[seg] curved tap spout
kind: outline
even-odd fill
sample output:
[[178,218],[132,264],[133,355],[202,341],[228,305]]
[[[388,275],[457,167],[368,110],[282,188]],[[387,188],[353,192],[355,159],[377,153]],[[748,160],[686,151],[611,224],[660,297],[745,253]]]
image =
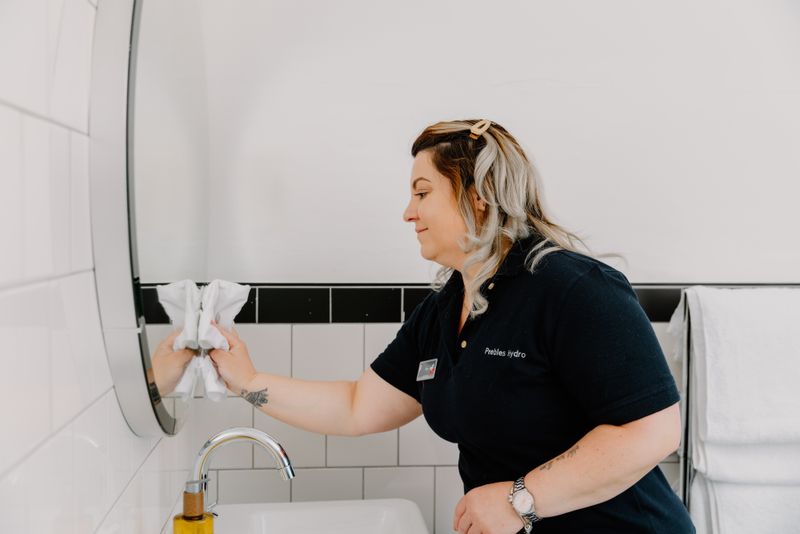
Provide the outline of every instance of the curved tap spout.
[[265,432],[249,427],[234,427],[220,432],[208,440],[203,446],[196,457],[190,479],[186,483],[186,493],[193,493],[206,492],[210,461],[215,451],[226,444],[243,440],[249,440],[259,445],[268,451],[274,458],[283,480],[290,480],[296,476],[290,461],[284,449],[278,442]]

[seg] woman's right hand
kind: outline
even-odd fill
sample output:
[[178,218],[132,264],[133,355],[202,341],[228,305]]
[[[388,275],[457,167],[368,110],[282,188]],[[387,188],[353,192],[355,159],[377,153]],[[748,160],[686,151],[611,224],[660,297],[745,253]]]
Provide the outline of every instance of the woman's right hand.
[[227,388],[236,395],[241,395],[248,385],[256,376],[257,372],[252,363],[246,345],[232,328],[229,332],[217,323],[211,322],[227,340],[230,348],[226,351],[221,349],[213,349],[208,353],[215,367],[226,384]]

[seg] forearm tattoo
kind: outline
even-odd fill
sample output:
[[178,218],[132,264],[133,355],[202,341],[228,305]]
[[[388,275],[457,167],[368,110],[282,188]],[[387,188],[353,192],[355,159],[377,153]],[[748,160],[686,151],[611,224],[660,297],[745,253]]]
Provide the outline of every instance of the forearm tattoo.
[[573,448],[555,458],[555,459],[549,461],[542,465],[539,469],[543,471],[550,470],[554,462],[560,460],[564,458],[569,458],[574,456],[579,448],[579,445],[576,444]]
[[249,392],[243,388],[240,395],[240,396],[256,407],[260,407],[268,403],[268,397],[267,388],[265,387],[264,389],[257,391]]

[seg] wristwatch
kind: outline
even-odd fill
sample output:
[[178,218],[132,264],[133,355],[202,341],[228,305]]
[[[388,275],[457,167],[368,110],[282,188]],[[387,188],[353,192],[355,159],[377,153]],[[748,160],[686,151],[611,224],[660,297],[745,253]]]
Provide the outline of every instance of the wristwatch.
[[524,477],[520,477],[514,483],[510,491],[508,498],[509,502],[522,520],[524,525],[524,530],[526,534],[530,533],[532,527],[532,523],[542,520],[535,512],[533,495],[526,489],[524,482]]

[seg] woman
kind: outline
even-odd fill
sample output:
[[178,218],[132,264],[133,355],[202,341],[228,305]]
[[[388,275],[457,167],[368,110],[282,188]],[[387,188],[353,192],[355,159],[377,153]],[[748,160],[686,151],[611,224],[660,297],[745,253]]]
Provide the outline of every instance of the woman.
[[460,533],[580,532],[695,532],[686,510],[656,465],[676,449],[680,441],[679,394],[651,325],[623,273],[575,249],[576,236],[551,222],[541,206],[539,176],[515,139],[501,126],[485,120],[439,122],[425,129],[412,146],[411,198],[403,218],[415,226],[423,257],[442,265],[431,294],[410,314],[391,343],[356,382],[314,382],[255,372],[243,341],[233,332],[224,331],[232,349],[209,353],[229,388],[269,415],[294,426],[318,433],[356,436],[396,429],[422,414],[440,437],[459,444],[459,471],[466,491],[454,510],[453,529]]

